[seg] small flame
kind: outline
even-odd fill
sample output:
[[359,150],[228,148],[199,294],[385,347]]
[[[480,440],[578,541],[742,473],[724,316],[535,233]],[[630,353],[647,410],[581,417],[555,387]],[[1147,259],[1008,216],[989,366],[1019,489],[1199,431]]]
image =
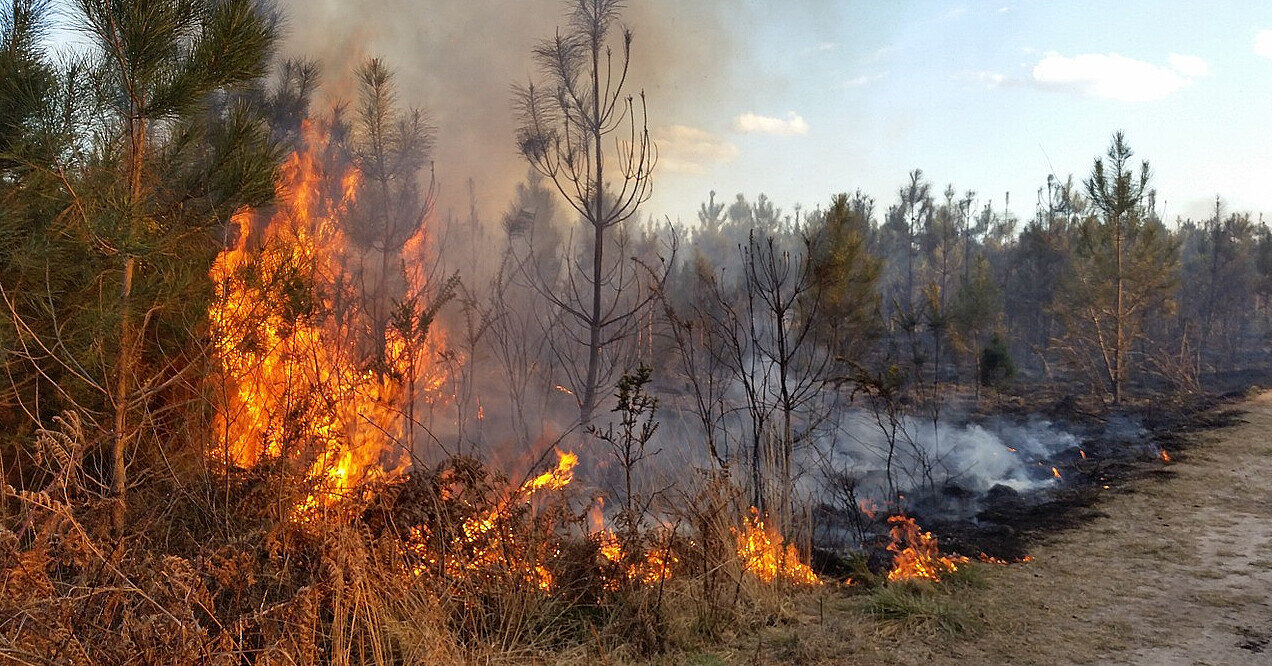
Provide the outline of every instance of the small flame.
[[[671,578],[673,568],[680,563],[678,559],[668,548],[653,547],[642,554],[635,554],[629,557],[617,535],[611,530],[603,529],[595,534],[598,541],[598,551],[603,558],[611,563],[626,566],[621,569],[621,577],[647,585],[654,585]],[[609,589],[619,589],[619,580],[611,580],[605,585]]]
[[1057,479],[1061,479],[1062,477],[1061,473],[1059,472],[1058,468],[1053,466],[1051,469],[1053,476]]
[[[464,522],[461,536],[444,550],[450,553],[466,553],[465,557],[450,556],[445,559],[443,568],[449,576],[460,578],[496,568],[510,570],[544,592],[550,592],[555,584],[552,572],[541,564],[528,561],[537,553],[527,552],[527,545],[508,542],[501,526],[518,506],[527,506],[535,494],[543,490],[560,491],[573,481],[573,472],[579,461],[575,453],[557,451],[558,462],[555,468],[524,483],[488,511],[471,517]],[[437,566],[436,558],[427,546],[428,531],[424,526],[410,529],[406,549],[428,564]],[[417,574],[426,568],[422,565],[416,568]]]
[[527,482],[522,488],[523,493],[531,493],[543,489],[559,490],[570,484],[573,480],[573,471],[579,461],[577,454],[570,452],[558,452],[558,462],[557,467]]
[[1009,452],[1016,453],[1019,451],[1015,448],[1010,446],[1005,447]]
[[562,385],[556,385],[555,388],[558,391],[572,396],[576,394],[573,391],[566,387]]
[[760,516],[758,509],[752,506],[741,530],[735,530],[738,554],[744,568],[765,583],[770,583],[780,579],[803,585],[815,586],[823,584],[810,567],[799,560],[798,549],[792,544],[785,544],[781,535]]
[[1083,460],[1086,460],[1088,456],[1084,450],[1080,449],[1080,455]]
[[1164,449],[1160,449],[1159,456],[1163,462],[1168,463],[1172,462],[1172,459],[1168,452]]
[[955,572],[959,566],[969,562],[968,558],[961,556],[940,556],[936,538],[931,533],[923,531],[912,518],[898,515],[888,519],[892,541],[886,548],[894,554],[894,565],[887,575],[889,581],[924,580],[939,582],[942,575]]
[[1007,566],[1013,564],[1022,564],[1031,562],[1034,560],[1033,556],[1027,555],[1011,561],[1005,559],[994,557],[982,552],[978,557],[978,561],[988,564]]
[[871,519],[875,518],[879,510],[878,504],[874,501],[870,499],[863,499],[858,501],[858,507],[861,513],[868,518]]

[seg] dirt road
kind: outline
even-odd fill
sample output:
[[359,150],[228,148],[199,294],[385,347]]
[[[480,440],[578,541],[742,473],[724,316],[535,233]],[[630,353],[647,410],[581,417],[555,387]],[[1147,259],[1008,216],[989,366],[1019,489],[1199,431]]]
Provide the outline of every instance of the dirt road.
[[1139,481],[1124,493],[1114,489],[1099,508],[1105,515],[1084,526],[1057,535],[1034,549],[1035,563],[991,570],[986,588],[969,592],[968,605],[985,619],[983,631],[963,639],[929,642],[931,662],[1029,664],[1101,663],[1166,664],[1272,664],[1272,393],[1265,393],[1238,406],[1245,413],[1236,425],[1195,435],[1195,443],[1162,473]]

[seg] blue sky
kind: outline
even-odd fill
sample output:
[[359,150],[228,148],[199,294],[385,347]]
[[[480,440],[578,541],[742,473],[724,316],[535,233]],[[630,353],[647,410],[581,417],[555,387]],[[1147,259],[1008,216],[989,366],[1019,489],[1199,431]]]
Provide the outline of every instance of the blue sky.
[[1028,217],[1048,172],[1082,179],[1115,130],[1123,129],[1139,157],[1151,161],[1167,217],[1208,215],[1217,193],[1235,210],[1272,211],[1272,45],[1272,3],[976,1],[960,2],[808,2],[737,2],[736,24],[720,27],[746,36],[727,75],[730,89],[714,104],[671,108],[668,119],[652,118],[662,142],[663,168],[651,210],[692,217],[684,202],[700,200],[710,188],[724,195],[765,192],[781,204],[824,202],[832,192],[861,188],[887,205],[912,168],[922,168],[939,192],[948,183],[1001,207],[1010,191],[1012,212]]

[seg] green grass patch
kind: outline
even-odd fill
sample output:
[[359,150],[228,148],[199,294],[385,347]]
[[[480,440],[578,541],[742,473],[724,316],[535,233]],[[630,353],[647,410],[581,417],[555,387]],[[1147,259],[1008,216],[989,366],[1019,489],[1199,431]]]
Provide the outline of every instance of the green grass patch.
[[[959,589],[966,589],[968,585],[948,581],[936,584],[924,582],[895,583],[879,588],[863,599],[863,609],[865,613],[879,622],[883,629],[898,632],[935,632],[957,635],[971,633],[977,626],[977,620],[957,597]],[[976,579],[970,575],[964,579],[969,584]],[[984,585],[983,576],[979,584]]]

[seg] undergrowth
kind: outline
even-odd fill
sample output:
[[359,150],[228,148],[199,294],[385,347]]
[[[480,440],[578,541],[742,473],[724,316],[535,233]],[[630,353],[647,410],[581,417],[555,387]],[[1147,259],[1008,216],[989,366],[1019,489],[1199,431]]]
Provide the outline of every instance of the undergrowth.
[[[676,502],[670,524],[605,535],[591,532],[571,492],[533,495],[473,458],[456,458],[300,517],[293,511],[311,490],[283,464],[189,474],[179,480],[159,475],[134,491],[127,531],[113,535],[107,526],[112,505],[83,466],[88,447],[76,419],[68,414],[56,430],[39,432],[36,451],[47,472],[36,491],[5,487],[3,521],[0,525],[0,661],[36,664],[329,664],[512,663],[599,653],[610,663],[646,660],[732,635],[739,626],[783,622],[791,586],[760,582],[738,560],[735,537],[743,511],[727,478],[705,479]],[[601,553],[606,538],[618,540],[623,556],[607,557]],[[665,570],[645,564],[650,557],[669,564]]]

